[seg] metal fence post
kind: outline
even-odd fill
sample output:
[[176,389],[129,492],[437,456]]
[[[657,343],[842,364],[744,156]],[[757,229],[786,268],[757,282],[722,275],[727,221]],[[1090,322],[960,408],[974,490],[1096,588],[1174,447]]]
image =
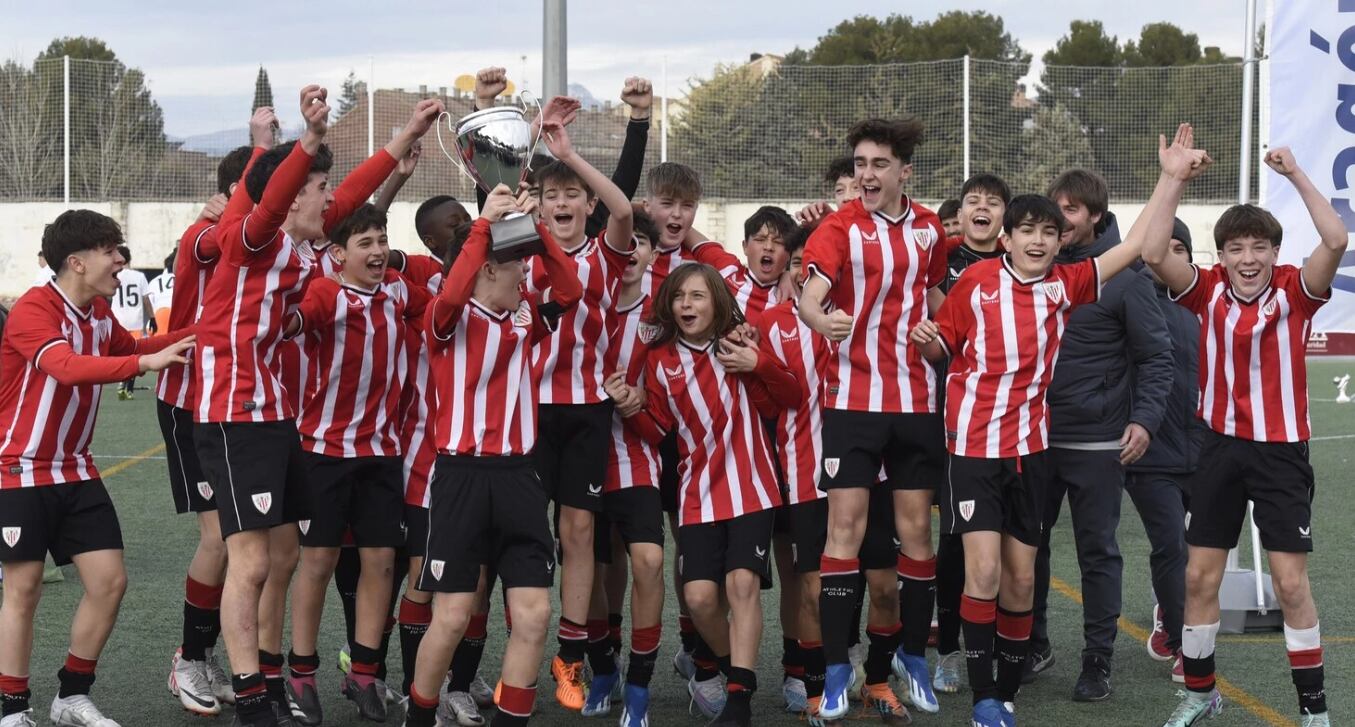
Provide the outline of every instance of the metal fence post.
[[1250,200],[1252,116],[1254,104],[1255,43],[1256,0],[1247,0],[1246,18],[1244,24],[1245,30],[1244,47],[1242,109],[1238,186],[1238,202],[1244,204]]
[[70,208],[71,198],[71,89],[70,56],[66,54],[63,58],[63,200],[66,208]]
[[367,153],[368,157],[372,156],[375,150],[374,145],[375,136],[374,133],[374,105],[375,83],[374,70],[375,66],[374,61],[374,56],[369,56],[369,72],[367,86]]
[[970,138],[971,126],[971,56],[967,53],[963,58],[963,117],[962,121],[963,177],[967,180],[970,176],[971,154]]
[[662,64],[661,99],[661,131],[660,162],[668,162],[668,128],[669,124],[668,105],[668,72],[667,57],[665,54]]

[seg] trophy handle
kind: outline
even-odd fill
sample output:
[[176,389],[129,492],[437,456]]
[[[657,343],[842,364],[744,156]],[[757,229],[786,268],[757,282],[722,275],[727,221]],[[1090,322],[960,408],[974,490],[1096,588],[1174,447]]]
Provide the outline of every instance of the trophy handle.
[[537,132],[529,150],[527,162],[524,166],[519,183],[519,188],[526,179],[528,174],[532,169],[532,160],[543,133],[541,120],[544,111],[538,97],[527,89],[523,89],[519,96],[523,102],[522,110],[525,116],[530,109],[529,103],[535,105],[537,113]]
[[[439,146],[444,154],[453,164],[455,168],[471,181],[476,186],[483,189],[484,185],[477,177],[467,170],[461,156],[461,148],[456,136],[453,124],[454,121],[449,112],[444,111],[439,116],[435,129]],[[455,154],[449,152],[441,136],[442,117],[446,117],[449,132],[452,133],[452,143]]]

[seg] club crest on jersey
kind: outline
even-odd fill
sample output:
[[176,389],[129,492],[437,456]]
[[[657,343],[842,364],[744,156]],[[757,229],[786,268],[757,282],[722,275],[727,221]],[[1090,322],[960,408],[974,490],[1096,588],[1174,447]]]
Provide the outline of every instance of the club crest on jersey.
[[302,520],[298,522],[298,526],[300,531],[303,535],[308,535],[309,530],[311,525],[311,520],[307,519],[308,520]]
[[1262,313],[1267,319],[1275,315],[1278,305],[1278,299],[1273,298],[1262,308]]
[[271,493],[259,493],[251,495],[252,503],[257,511],[261,514],[267,514],[271,508],[273,503]]
[[933,243],[933,232],[930,230],[919,230],[914,232],[914,241],[921,250],[927,251]]
[[201,497],[205,500],[211,500],[214,494],[214,493],[210,485],[207,481],[199,481],[197,484],[197,489]]
[[21,538],[22,527],[4,527],[0,532],[4,542],[8,547],[13,548]]
[[825,458],[823,463],[825,472],[829,478],[835,478],[840,468],[840,458]]
[[440,581],[444,572],[445,565],[445,561],[435,559],[429,561],[429,569],[434,579]]
[[532,324],[532,314],[530,305],[525,299],[520,303],[514,315],[513,324],[518,327],[529,328]]
[[958,503],[958,510],[960,515],[964,521],[969,522],[974,514],[975,510],[975,500],[966,500]]
[[640,341],[647,345],[651,344],[657,337],[660,331],[659,326],[650,323],[642,322],[638,325],[637,334]]
[[1048,300],[1055,305],[1059,305],[1063,301],[1064,295],[1064,287],[1062,282],[1056,281],[1039,284]]

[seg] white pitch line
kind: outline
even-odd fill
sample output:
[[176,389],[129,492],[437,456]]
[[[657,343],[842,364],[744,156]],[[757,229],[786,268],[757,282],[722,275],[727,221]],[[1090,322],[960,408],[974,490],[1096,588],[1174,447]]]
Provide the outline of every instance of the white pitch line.
[[1309,441],[1325,441],[1336,440],[1355,439],[1355,434],[1346,434],[1342,435],[1334,435],[1311,437]]
[[110,455],[93,455],[94,459],[121,460],[130,460],[134,459],[139,460],[165,460],[168,458],[162,455],[156,456],[132,456]]

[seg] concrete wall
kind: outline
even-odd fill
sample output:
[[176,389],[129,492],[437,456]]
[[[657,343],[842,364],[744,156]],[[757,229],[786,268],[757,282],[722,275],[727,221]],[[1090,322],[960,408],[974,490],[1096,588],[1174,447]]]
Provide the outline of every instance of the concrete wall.
[[[194,203],[118,203],[88,204],[82,206],[111,216],[121,224],[133,254],[133,267],[158,269],[185,229],[195,220],[202,206]],[[61,203],[0,203],[0,299],[13,299],[26,290],[35,275],[43,228],[64,209]],[[743,238],[743,223],[762,203],[727,202],[720,200],[706,200],[699,206],[694,225],[698,230],[738,252]],[[1195,240],[1196,261],[1213,262],[1212,226],[1228,205],[1188,205],[1181,208],[1179,215],[1190,227]],[[401,202],[394,205],[390,212],[389,234],[393,248],[418,251],[422,249],[412,228],[416,204]],[[1142,210],[1143,204],[1112,204],[1124,232]],[[793,213],[809,202],[804,200],[774,201]]]

